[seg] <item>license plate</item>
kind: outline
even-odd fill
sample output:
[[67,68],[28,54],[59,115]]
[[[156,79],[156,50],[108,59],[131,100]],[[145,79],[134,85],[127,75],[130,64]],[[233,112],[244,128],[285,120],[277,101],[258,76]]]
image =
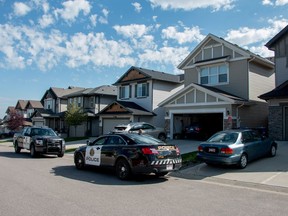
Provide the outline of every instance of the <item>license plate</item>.
[[216,151],[216,149],[214,148],[209,148],[208,151],[210,153],[215,153]]
[[173,165],[166,165],[166,169],[169,170],[173,170]]

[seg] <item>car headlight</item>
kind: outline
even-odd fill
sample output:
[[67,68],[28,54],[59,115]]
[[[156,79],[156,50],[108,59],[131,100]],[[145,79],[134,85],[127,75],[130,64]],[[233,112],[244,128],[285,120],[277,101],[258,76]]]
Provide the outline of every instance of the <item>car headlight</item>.
[[62,144],[65,145],[65,140],[62,140]]
[[36,140],[36,144],[41,145],[43,145],[43,140]]

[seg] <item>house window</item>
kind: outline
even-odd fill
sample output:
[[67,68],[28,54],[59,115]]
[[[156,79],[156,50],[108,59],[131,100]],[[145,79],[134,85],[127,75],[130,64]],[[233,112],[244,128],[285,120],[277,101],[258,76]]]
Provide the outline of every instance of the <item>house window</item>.
[[90,108],[93,108],[94,106],[94,97],[90,97],[89,99],[90,103]]
[[138,83],[135,87],[135,97],[145,97],[149,96],[149,83]]
[[73,98],[69,98],[69,104],[71,105],[73,102]]
[[78,97],[78,104],[77,102],[78,107],[81,107],[81,97]]
[[120,86],[119,98],[122,99],[126,99],[130,98],[131,94],[131,90],[129,85],[125,85],[127,86]]
[[200,69],[200,84],[215,85],[225,83],[229,82],[228,81],[228,67],[226,64],[224,64],[220,65],[207,67],[204,67]]

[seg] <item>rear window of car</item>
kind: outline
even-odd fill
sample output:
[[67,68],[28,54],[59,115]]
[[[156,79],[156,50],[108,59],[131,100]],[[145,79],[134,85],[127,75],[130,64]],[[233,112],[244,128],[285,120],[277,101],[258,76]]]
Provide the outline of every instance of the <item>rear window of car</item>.
[[[147,135],[130,134],[129,133],[129,138],[135,142],[135,144],[147,144],[151,145],[152,143],[152,145],[163,144],[163,142],[162,141],[155,138],[151,136]],[[131,145],[132,143],[130,141]],[[127,142],[128,143],[129,145],[129,142]]]
[[212,136],[212,137],[207,140],[209,142],[215,142],[219,143],[217,142],[224,143],[235,143],[237,141],[239,133],[235,132],[220,132],[222,133],[217,133]]
[[117,126],[113,128],[120,131],[123,131],[127,128],[123,126]]

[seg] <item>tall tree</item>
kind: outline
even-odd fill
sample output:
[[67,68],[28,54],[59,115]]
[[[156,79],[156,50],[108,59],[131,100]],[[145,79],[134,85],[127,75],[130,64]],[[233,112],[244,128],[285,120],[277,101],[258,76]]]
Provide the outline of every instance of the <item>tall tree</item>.
[[15,111],[11,111],[9,115],[9,118],[7,122],[7,128],[10,130],[18,130],[22,125],[23,127],[24,119],[22,115],[18,113],[14,110]]
[[65,119],[66,123],[70,126],[74,126],[75,130],[75,136],[76,134],[76,130],[78,125],[80,125],[87,120],[87,114],[84,113],[81,107],[77,107],[77,105],[75,104],[70,104],[68,107],[67,111],[65,115]]

